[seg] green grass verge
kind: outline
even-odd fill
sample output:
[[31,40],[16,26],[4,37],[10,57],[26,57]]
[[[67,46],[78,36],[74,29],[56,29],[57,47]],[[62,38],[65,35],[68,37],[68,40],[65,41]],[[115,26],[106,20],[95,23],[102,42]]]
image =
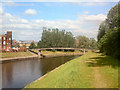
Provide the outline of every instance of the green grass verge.
[[0,52],[0,56],[3,58],[7,58],[20,57],[31,56],[33,55],[29,52],[11,52],[3,53],[5,52],[1,53]]
[[[46,76],[41,79],[34,82],[33,82],[25,87],[26,88],[100,88],[98,87],[105,88],[118,88],[118,61],[115,59],[108,56],[103,55],[100,53],[89,52],[84,55],[78,58],[72,60],[66,63],[53,71],[46,74]],[[99,84],[102,83],[102,85]]]
[[[72,52],[68,51],[69,52],[59,51],[54,51],[56,52],[48,51],[41,51],[42,54],[46,56],[57,55],[55,56],[60,55],[65,55],[78,54],[83,54],[83,52],[79,51],[75,50],[77,51]],[[38,53],[38,51],[36,50],[33,51]]]

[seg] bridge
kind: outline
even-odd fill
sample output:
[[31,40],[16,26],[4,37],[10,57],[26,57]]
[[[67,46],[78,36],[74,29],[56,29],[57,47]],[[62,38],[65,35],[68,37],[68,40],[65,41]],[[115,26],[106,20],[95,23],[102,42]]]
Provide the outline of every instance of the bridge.
[[84,50],[88,51],[88,49],[75,48],[39,48],[37,49],[28,49],[31,50],[79,50],[84,51]]
[[[78,50],[83,52],[84,55],[87,50],[88,52],[88,49],[75,48],[39,48],[37,49],[29,49],[28,51],[32,52],[33,53],[38,55],[38,57],[42,57],[40,56],[45,57],[42,53],[41,55],[41,50],[51,51],[52,50],[63,51],[61,50],[67,51],[71,50],[72,51]],[[35,50],[39,52],[37,52],[33,51]]]

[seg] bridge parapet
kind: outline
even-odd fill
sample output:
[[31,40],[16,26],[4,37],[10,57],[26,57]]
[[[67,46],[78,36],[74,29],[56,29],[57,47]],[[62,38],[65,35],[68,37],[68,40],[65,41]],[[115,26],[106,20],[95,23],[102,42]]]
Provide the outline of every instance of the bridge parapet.
[[83,50],[85,49],[77,48],[40,48],[36,49],[29,49],[32,50],[43,50],[52,49],[56,49],[69,50]]

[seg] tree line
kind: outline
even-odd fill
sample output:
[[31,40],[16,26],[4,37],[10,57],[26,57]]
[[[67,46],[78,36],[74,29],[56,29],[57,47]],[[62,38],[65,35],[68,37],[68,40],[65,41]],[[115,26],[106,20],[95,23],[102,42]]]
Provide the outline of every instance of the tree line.
[[46,48],[51,47],[74,47],[75,38],[74,37],[72,33],[71,32],[67,32],[64,30],[60,31],[60,30],[56,28],[57,29],[51,29],[53,30],[49,29],[47,31],[46,27],[44,30],[43,28],[43,31],[41,39],[38,43],[38,45],[37,43],[38,48],[44,47],[48,47]]
[[98,47],[100,50],[100,52],[102,52],[106,54],[107,55],[109,55],[120,59],[120,46],[119,48],[120,44],[120,40],[119,42],[120,38],[120,3],[118,3],[118,4],[114,6],[114,7],[110,9],[109,13],[107,15],[107,19],[102,22],[99,27],[99,32],[97,37],[98,41]]
[[92,49],[96,49],[97,47],[97,43],[95,39],[89,39],[88,37],[84,36],[80,36],[80,35],[76,37],[74,37],[74,35],[70,32],[68,32],[64,30],[59,30],[58,28],[54,29],[48,29],[45,27],[44,26],[41,39],[37,44],[37,46],[35,46],[34,42],[32,42],[29,48],[31,49],[34,48],[43,48],[58,47],[64,47],[71,48],[69,47],[76,48],[83,48]]

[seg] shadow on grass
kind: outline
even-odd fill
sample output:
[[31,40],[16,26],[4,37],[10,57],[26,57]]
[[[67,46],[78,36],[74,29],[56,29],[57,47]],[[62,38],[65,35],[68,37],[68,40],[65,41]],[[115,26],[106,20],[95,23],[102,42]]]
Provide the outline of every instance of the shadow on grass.
[[109,56],[107,56],[101,55],[100,57],[90,58],[91,59],[87,61],[88,65],[88,67],[98,67],[105,66],[109,66],[113,68],[119,67],[117,66],[120,65],[120,61]]

